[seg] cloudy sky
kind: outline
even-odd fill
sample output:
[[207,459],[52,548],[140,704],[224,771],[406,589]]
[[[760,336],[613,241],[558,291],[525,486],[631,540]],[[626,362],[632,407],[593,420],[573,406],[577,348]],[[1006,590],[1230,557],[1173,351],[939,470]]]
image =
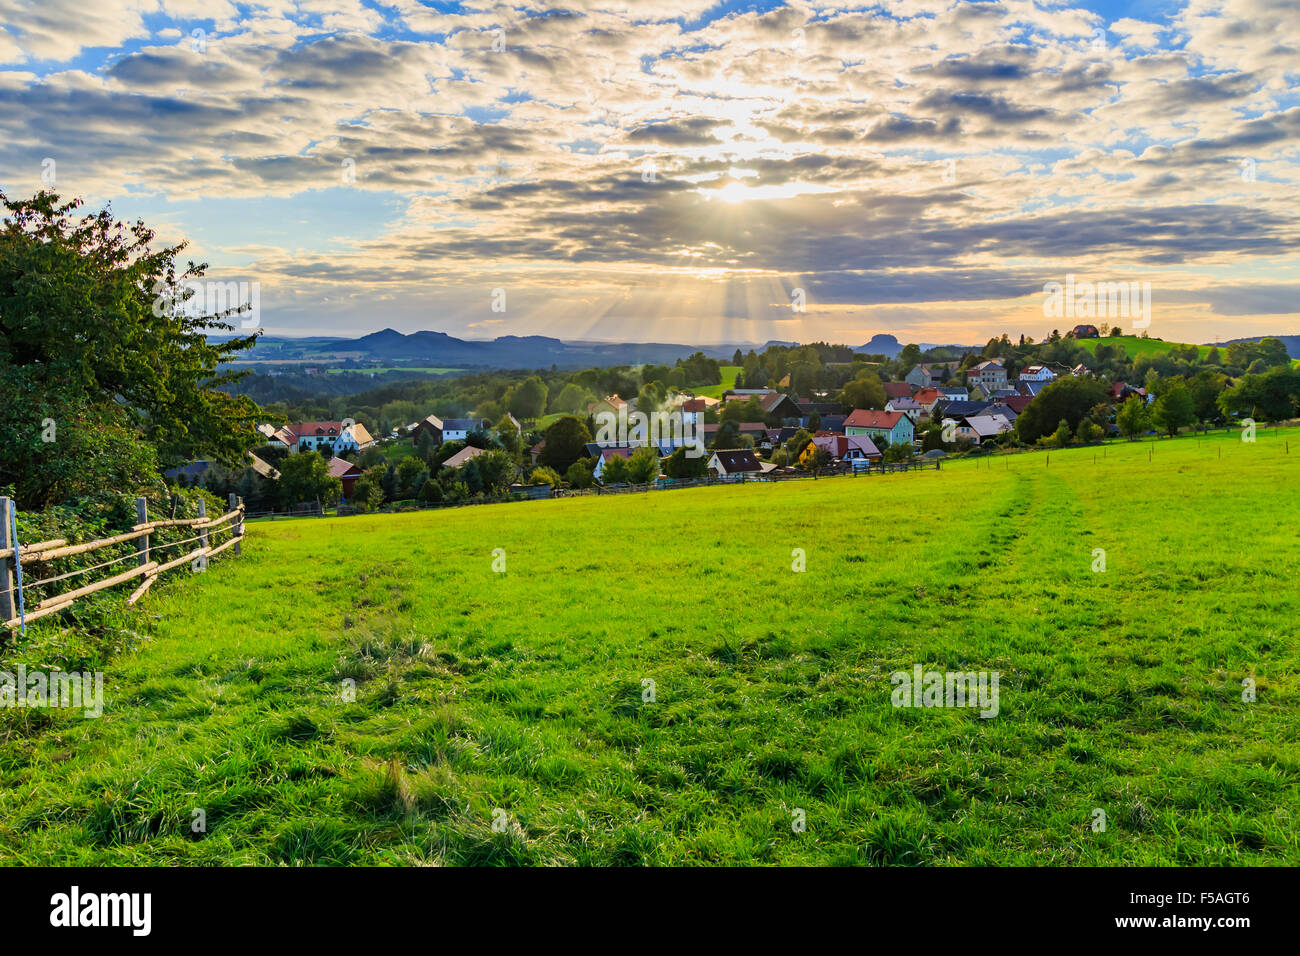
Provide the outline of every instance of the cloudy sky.
[[0,0],[0,190],[28,196],[51,179],[57,191],[153,224],[167,240],[186,238],[214,277],[260,282],[262,324],[270,334],[350,334],[390,327],[483,338],[515,333],[615,340],[701,342],[827,339],[857,346],[883,330],[908,341],[977,342],[1002,331],[1035,335],[1073,323],[1044,317],[1044,284],[1078,280],[1151,282],[1151,335],[1185,342],[1300,330],[1300,18],[1294,0],[886,1],[868,6],[660,0],[569,0],[569,4],[353,0]]

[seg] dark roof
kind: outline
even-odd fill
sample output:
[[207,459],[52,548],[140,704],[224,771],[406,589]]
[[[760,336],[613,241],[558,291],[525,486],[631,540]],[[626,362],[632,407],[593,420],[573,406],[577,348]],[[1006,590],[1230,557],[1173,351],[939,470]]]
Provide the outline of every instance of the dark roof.
[[175,468],[169,469],[164,472],[164,476],[176,478],[182,475],[187,478],[192,479],[204,473],[209,469],[211,462],[206,460],[201,460]]
[[717,456],[719,463],[727,473],[744,472],[760,472],[763,468],[751,449],[737,449],[735,450],[715,450],[712,454]]
[[940,400],[935,406],[934,415],[945,417],[961,417],[979,414],[989,407],[993,403],[982,401]]

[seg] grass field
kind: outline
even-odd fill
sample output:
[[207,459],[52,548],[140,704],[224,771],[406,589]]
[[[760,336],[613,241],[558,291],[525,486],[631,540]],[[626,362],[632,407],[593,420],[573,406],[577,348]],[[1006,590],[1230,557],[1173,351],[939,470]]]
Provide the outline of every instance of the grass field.
[[721,398],[722,392],[728,389],[735,387],[736,375],[743,370],[741,366],[723,365],[720,367],[721,377],[721,383],[717,385],[701,386],[694,386],[688,389],[698,397]]
[[[1095,353],[1098,344],[1115,345],[1123,345],[1127,357],[1132,361],[1140,357],[1162,355],[1170,351],[1172,347],[1185,343],[1169,342],[1151,338],[1144,339],[1138,336],[1118,336],[1092,339],[1080,339],[1075,343],[1082,346],[1091,353]],[[1214,347],[1203,345],[1197,345],[1201,358],[1205,358]],[[1221,348],[1221,354],[1226,350]]]
[[[1296,647],[1300,432],[1244,442],[1220,436],[950,462],[940,472],[535,502],[402,515],[253,523],[244,553],[151,593],[139,618],[145,641],[107,664],[105,716],[94,721],[64,712],[0,711],[0,860],[7,863],[226,864],[1300,864],[1300,654]],[[925,668],[1001,672],[1000,713],[987,721],[971,710],[893,708],[890,672]],[[63,639],[57,627],[33,628],[28,664],[57,657]],[[206,812],[206,834],[190,832],[194,809]],[[1243,678],[1256,680],[1257,701],[1242,701]],[[806,551],[806,571],[791,571],[794,548]],[[1092,571],[1096,548],[1105,549],[1106,571]],[[505,573],[493,572],[494,549],[504,549]],[[355,701],[344,700],[345,679],[357,681]]]

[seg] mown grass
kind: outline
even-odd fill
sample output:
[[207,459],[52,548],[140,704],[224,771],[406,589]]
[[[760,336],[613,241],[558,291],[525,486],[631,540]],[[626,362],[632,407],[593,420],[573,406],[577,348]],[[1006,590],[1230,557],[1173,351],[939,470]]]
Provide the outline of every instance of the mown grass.
[[718,385],[696,386],[689,387],[689,391],[698,397],[707,397],[720,399],[724,391],[735,387],[737,375],[743,370],[741,366],[725,365],[720,365],[721,381]]
[[[1248,444],[1225,438],[1175,440],[951,462],[940,472],[562,500],[384,516],[254,523],[243,555],[157,590],[140,613],[145,642],[109,664],[103,718],[48,712],[0,712],[0,860],[33,864],[1296,864],[1300,774],[1296,631],[1300,445],[1286,453],[1287,431]],[[1000,713],[891,707],[889,673],[913,667],[1001,672]],[[33,632],[29,663],[53,654],[58,627]],[[791,571],[793,548],[806,550],[806,572]],[[1257,701],[1242,702],[1242,680],[1256,680]],[[1095,548],[1106,550],[1107,571],[1092,572]],[[206,812],[206,833],[192,832],[193,810]],[[493,572],[493,549],[505,549],[506,572]],[[1106,812],[1105,832],[1092,830],[1095,809]]]
[[[1093,339],[1080,339],[1076,342],[1093,354],[1098,344],[1105,344],[1109,346],[1122,345],[1129,360],[1135,360],[1139,357],[1165,355],[1175,346],[1185,347],[1185,343],[1171,342],[1153,338],[1143,338],[1139,336],[1109,336]],[[1210,353],[1214,346],[1196,345],[1202,360]],[[1226,346],[1219,349],[1221,353],[1226,353]]]

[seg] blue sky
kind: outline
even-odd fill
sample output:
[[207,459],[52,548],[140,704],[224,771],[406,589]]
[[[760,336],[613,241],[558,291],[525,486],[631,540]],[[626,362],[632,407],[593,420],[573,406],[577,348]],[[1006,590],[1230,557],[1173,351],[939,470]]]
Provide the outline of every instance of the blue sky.
[[[272,0],[256,5],[188,0],[105,0],[90,7],[67,0],[9,0],[0,33],[0,189],[17,196],[47,186],[156,226],[165,241],[186,240],[214,274],[259,282],[264,327],[280,335],[432,328],[467,337],[540,333],[563,337],[684,341],[823,339],[859,344],[880,330],[919,340],[979,340],[1002,331],[1044,335],[1043,286],[1070,273],[1094,281],[1151,280],[1158,305],[1151,332],[1173,340],[1297,331],[1298,58],[1300,21],[1285,0],[1227,0],[970,3],[910,0],[868,6],[655,0],[578,0],[575,5]],[[506,312],[491,311],[494,289],[509,290]],[[791,308],[798,288],[808,308]]]

